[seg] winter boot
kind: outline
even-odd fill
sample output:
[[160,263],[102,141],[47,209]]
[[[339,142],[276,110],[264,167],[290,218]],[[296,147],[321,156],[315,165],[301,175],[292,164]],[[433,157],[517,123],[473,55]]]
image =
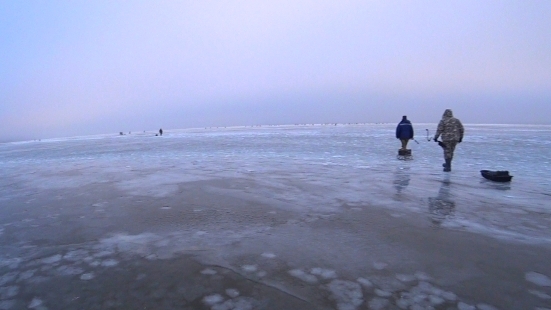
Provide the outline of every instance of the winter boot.
[[451,170],[451,159],[447,159],[444,161],[446,161],[443,171],[448,172],[452,171]]

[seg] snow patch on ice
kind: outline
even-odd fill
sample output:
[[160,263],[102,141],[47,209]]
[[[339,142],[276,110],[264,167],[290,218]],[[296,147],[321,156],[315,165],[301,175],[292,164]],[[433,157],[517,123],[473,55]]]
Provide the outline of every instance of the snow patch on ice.
[[310,273],[321,277],[325,279],[333,279],[337,277],[337,275],[335,271],[333,270],[325,269],[317,267],[316,268],[312,268]]
[[43,303],[44,302],[40,299],[36,297],[34,297],[30,303],[29,302],[28,308],[32,309],[41,306]]
[[388,265],[388,264],[381,262],[375,262],[374,264],[373,262],[373,267],[378,270],[382,270],[386,268]]
[[217,274],[217,270],[216,272],[215,270],[208,268],[205,269],[200,272],[200,273],[204,275],[213,275]]
[[82,274],[85,271],[81,268],[72,266],[68,266],[64,265],[66,266],[61,266],[57,268],[57,272],[62,275],[67,276]]
[[365,287],[369,288],[373,286],[373,283],[369,280],[365,278],[361,278],[361,277],[356,280],[358,282]]
[[253,306],[251,302],[244,298],[239,297],[233,300],[228,300],[220,304],[217,304],[211,307],[212,310],[252,310]]
[[0,299],[9,299],[15,296],[19,293],[19,287],[14,285],[10,286],[4,287],[0,287]]
[[291,275],[305,282],[313,284],[318,282],[317,278],[313,275],[308,274],[302,270],[298,269],[294,269],[287,272]]
[[386,308],[389,304],[389,300],[383,298],[377,297],[376,297],[369,301],[368,306],[370,310],[381,310]]
[[57,254],[50,257],[42,259],[42,263],[47,264],[54,264],[59,262],[62,258],[63,257],[59,254]]
[[94,278],[94,274],[92,273],[85,273],[80,276],[81,281],[82,280],[86,280],[84,281],[90,280]]
[[0,309],[4,310],[8,310],[13,308],[16,302],[15,300],[4,300],[0,301]]
[[223,301],[225,299],[219,294],[214,294],[203,297],[203,301],[204,303],[209,306],[212,306]]
[[118,265],[118,261],[114,259],[108,259],[101,262],[101,266],[106,267],[112,267]]
[[261,256],[267,258],[275,258],[276,256],[275,254],[268,252],[264,252],[266,253],[262,253]]
[[240,295],[239,291],[236,289],[235,289],[230,288],[225,290],[226,294],[232,298],[235,298]]
[[253,272],[257,271],[257,266],[255,265],[244,265],[240,267],[246,272]]
[[396,278],[401,281],[404,282],[410,282],[415,280],[417,278],[413,275],[397,274],[396,273]]
[[458,310],[476,310],[476,307],[472,305],[467,304],[463,302],[459,302],[457,306]]
[[539,286],[551,286],[551,279],[547,276],[539,273],[533,272],[527,272],[525,275],[525,279],[530,282]]
[[375,291],[374,291],[377,296],[382,297],[389,297],[393,294],[390,292],[379,289],[375,289]]
[[349,310],[357,309],[363,302],[363,295],[361,287],[358,283],[344,280],[335,279],[328,284],[328,288],[331,293],[331,299],[335,301],[339,310]]
[[544,292],[536,290],[529,290],[530,293],[542,299],[551,299],[551,296],[547,294]]

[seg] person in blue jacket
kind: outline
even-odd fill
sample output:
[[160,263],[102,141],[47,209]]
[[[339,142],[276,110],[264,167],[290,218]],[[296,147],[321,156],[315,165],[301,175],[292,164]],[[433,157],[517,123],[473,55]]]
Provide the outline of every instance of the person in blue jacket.
[[413,127],[411,123],[407,118],[407,116],[403,116],[402,120],[400,122],[397,126],[396,131],[396,138],[401,140],[402,145],[401,149],[404,150],[407,148],[407,143],[408,145],[409,140],[414,138],[414,132]]

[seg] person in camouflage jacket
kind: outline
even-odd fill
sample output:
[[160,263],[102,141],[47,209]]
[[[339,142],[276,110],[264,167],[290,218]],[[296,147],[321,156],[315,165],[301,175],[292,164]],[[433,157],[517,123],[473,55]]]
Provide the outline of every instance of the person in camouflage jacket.
[[464,128],[460,120],[454,117],[451,109],[446,109],[438,125],[434,141],[438,142],[437,138],[438,139],[441,135],[443,145],[445,162],[443,165],[444,171],[448,172],[451,171],[451,163],[453,156],[454,151],[457,144],[462,142],[463,137],[464,133]]

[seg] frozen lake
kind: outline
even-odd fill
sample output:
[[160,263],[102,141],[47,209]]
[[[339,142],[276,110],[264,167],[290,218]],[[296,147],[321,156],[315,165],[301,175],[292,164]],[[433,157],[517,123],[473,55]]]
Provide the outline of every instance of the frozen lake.
[[[467,125],[464,141],[457,147],[451,173],[442,172],[443,152],[436,143],[427,141],[426,128],[433,134],[436,124],[414,124],[417,143],[410,141],[413,157],[407,161],[396,157],[400,142],[394,138],[395,124],[270,126],[166,131],[161,138],[150,132],[115,135],[105,135],[0,144],[0,309],[106,309],[110,308],[205,309],[495,309],[551,309],[551,207],[548,201],[551,195],[551,126],[503,125]],[[511,183],[493,183],[480,177],[481,169],[508,170],[514,176]]]

